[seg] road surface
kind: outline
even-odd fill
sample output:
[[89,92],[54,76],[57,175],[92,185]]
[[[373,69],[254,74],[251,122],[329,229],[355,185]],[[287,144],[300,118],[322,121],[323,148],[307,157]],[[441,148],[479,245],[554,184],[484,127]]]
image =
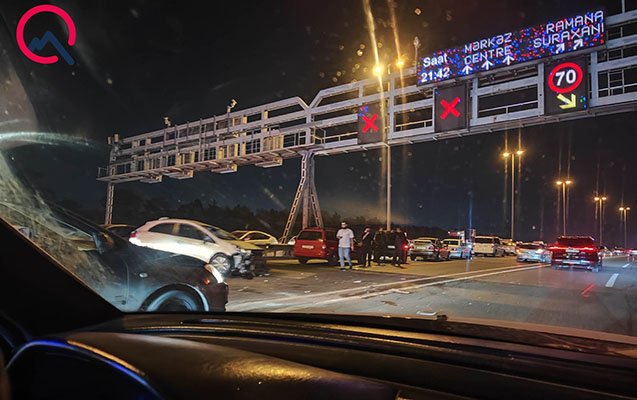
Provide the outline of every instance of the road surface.
[[352,271],[341,272],[338,267],[332,267],[320,262],[301,265],[292,260],[269,262],[269,275],[248,280],[237,278],[229,279],[230,298],[227,311],[245,311],[380,314],[402,315],[416,317],[434,312],[451,316],[494,319],[559,326],[631,335],[637,335],[637,329],[631,316],[637,311],[637,263],[632,263],[625,257],[605,258],[602,272],[596,273],[581,269],[552,270],[550,266],[534,263],[517,263],[513,257],[498,258],[475,258],[471,261],[457,260],[442,262],[411,262],[402,268],[387,265],[368,268],[355,267]]

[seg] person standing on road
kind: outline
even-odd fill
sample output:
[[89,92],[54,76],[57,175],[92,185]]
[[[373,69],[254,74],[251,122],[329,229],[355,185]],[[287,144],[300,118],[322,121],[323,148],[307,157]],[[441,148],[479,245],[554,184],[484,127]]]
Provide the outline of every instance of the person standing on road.
[[374,256],[374,260],[379,267],[381,264],[381,258],[386,250],[387,246],[387,235],[382,226],[378,228],[378,229],[374,235],[373,242]]
[[361,240],[362,244],[362,256],[361,258],[363,266],[371,267],[372,257],[372,249],[374,236],[370,228],[372,227],[366,226],[364,230],[363,235]]
[[402,231],[401,227],[397,227],[394,236],[394,259],[393,261],[395,266],[399,267],[405,260],[406,251],[405,247],[408,243],[406,233]]
[[337,237],[339,241],[338,250],[339,259],[340,265],[340,270],[345,272],[345,260],[347,260],[350,270],[352,269],[352,265],[350,253],[354,248],[354,234],[345,221],[341,222],[341,228],[337,233]]

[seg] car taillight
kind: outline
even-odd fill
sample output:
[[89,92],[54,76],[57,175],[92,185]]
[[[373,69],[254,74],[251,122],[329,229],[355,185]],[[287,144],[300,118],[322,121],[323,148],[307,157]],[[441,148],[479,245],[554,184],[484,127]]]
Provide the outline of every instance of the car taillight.
[[326,245],[322,245],[322,247],[320,247],[324,250],[328,248],[327,247]]
[[132,231],[130,234],[130,238],[136,238],[137,234],[137,232],[136,231]]
[[209,285],[211,283],[211,279],[207,277],[203,279],[203,284],[205,285]]
[[581,248],[582,251],[586,251],[590,252],[597,251],[597,249],[593,247],[585,247]]
[[409,249],[409,245],[404,245],[404,247],[403,245],[404,249]]

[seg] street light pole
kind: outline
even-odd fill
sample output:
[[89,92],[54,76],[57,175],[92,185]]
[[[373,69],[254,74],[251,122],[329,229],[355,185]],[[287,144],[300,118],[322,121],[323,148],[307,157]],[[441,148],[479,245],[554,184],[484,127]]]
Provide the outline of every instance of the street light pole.
[[571,180],[567,180],[563,181],[559,180],[555,183],[559,186],[557,187],[561,186],[562,190],[562,220],[563,230],[562,236],[566,236],[567,217],[567,213],[566,206],[567,208],[566,196],[567,186],[569,186],[573,183]]
[[521,157],[524,152],[521,148],[514,153],[506,151],[502,154],[506,161],[507,162],[510,156],[511,160],[511,206],[510,229],[510,237],[511,241],[514,241],[515,231],[515,157],[517,154],[519,162],[521,162]]
[[386,227],[387,231],[391,231],[391,147],[389,143],[389,131],[387,134],[387,169],[386,173],[387,177],[386,186]]
[[413,42],[415,54],[414,59],[414,64],[417,68],[418,64],[418,52],[420,45],[420,41],[418,37],[419,36],[415,36]]
[[630,211],[630,207],[625,207],[623,206],[619,208],[620,214],[620,219],[623,224],[624,244],[624,249],[628,248],[627,247],[627,219],[628,211]]
[[601,246],[603,243],[603,207],[604,203],[608,198],[605,196],[595,196],[594,200],[599,207],[599,222],[600,220],[599,229],[599,245]]
[[[385,142],[387,151],[386,158],[387,165],[386,168],[386,227],[389,232],[391,229],[391,147],[389,141],[389,134],[394,128],[391,123],[390,124],[385,135]],[[379,81],[379,85],[383,91],[385,90],[383,86],[383,76],[385,68],[382,65],[378,64],[373,67],[373,72],[377,77]],[[387,64],[386,68],[390,83],[390,90],[393,90],[391,74],[391,64]],[[396,67],[400,70],[405,66],[405,62],[402,58],[398,58],[395,63]],[[390,123],[392,120],[390,117]]]

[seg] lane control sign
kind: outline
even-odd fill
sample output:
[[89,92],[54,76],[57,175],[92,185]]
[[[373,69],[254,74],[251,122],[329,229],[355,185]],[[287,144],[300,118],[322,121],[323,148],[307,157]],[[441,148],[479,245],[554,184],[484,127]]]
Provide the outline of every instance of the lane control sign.
[[587,58],[584,57],[572,60],[564,60],[550,64],[545,66],[544,81],[544,94],[545,114],[550,115],[560,114],[585,110],[589,107],[589,98],[587,64]]
[[434,132],[442,132],[467,128],[468,102],[467,86],[463,84],[461,85],[436,88],[434,92]]
[[372,103],[359,107],[358,112],[358,144],[365,144],[381,142],[385,139],[383,137],[384,131],[384,120],[382,117],[380,107],[380,103]]

